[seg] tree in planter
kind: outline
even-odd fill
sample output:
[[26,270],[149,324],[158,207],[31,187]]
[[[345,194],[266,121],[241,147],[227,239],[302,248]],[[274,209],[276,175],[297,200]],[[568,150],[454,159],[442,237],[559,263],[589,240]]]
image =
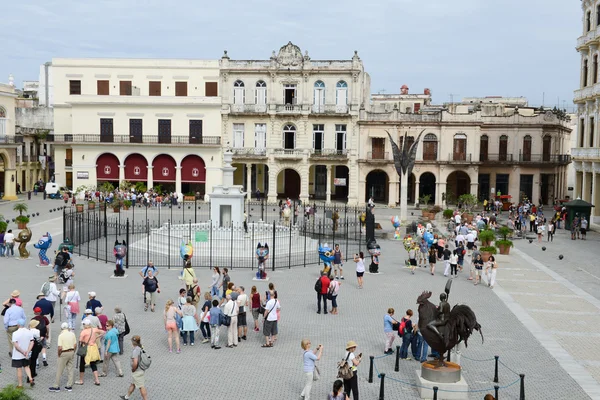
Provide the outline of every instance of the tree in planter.
[[136,192],[141,193],[145,193],[147,190],[147,186],[142,182],[136,182],[135,187]]
[[133,204],[131,200],[125,200],[121,203],[123,203],[123,207],[125,210],[129,209],[132,205]]
[[423,217],[424,216],[425,218],[429,212],[428,208],[428,204],[431,199],[431,195],[427,194],[420,197],[419,202],[419,207],[421,208]]
[[8,225],[8,221],[5,220],[3,215],[0,214],[0,233],[2,232],[6,232]]
[[115,190],[114,186],[109,182],[103,182],[102,184],[98,186],[98,190],[103,193],[107,193],[112,192]]
[[480,248],[479,249],[479,250],[481,253],[483,261],[486,262],[488,261],[490,255],[495,255],[497,252],[497,250],[495,246],[484,246]]
[[124,181],[120,182],[119,189],[125,191],[129,191],[134,185],[130,182],[126,180],[122,180]]
[[19,229],[23,229],[27,226],[26,225],[30,220],[28,216],[23,215],[23,213],[28,211],[28,205],[25,203],[18,203],[14,205],[13,210],[19,212],[19,216],[17,216],[15,220],[18,223]]
[[495,239],[495,232],[489,229],[484,229],[479,233],[478,237],[481,242],[482,246],[491,246],[492,241]]
[[114,198],[110,206],[112,208],[114,212],[119,212],[123,204],[123,201],[120,199]]
[[500,254],[508,255],[510,251],[510,248],[514,246],[512,241],[508,239],[509,235],[512,235],[512,230],[506,226],[502,226],[499,230],[500,235],[502,236],[502,240],[496,240],[495,244],[498,248],[500,250]]
[[461,204],[463,209],[468,213],[472,213],[475,207],[477,206],[478,202],[477,197],[471,194],[463,194],[458,198],[458,202]]
[[454,213],[454,211],[450,209],[446,209],[443,211],[443,215],[445,219],[451,219],[453,217]]

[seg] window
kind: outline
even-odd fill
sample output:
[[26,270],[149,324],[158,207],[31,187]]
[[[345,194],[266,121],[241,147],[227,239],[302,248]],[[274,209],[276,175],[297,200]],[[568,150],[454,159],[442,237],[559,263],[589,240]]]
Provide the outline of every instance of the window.
[[594,143],[595,125],[595,121],[594,117],[590,117],[589,130],[589,144],[588,142],[589,147],[594,147]]
[[466,161],[467,156],[466,155],[466,150],[467,138],[464,133],[459,133],[454,136],[453,153],[453,160],[458,161]]
[[149,81],[149,96],[161,96],[161,82],[159,81]]
[[497,172],[496,177],[496,192],[502,194],[509,194],[509,174],[498,174]]
[[6,110],[2,107],[0,107],[0,137],[3,136],[7,135],[7,115]]
[[163,144],[170,144],[171,142],[171,120],[159,119],[158,122],[158,143]]
[[527,162],[531,161],[532,140],[532,138],[530,135],[526,135],[523,139],[522,162],[523,161],[527,161]]
[[592,83],[594,84],[598,83],[598,56],[596,53],[593,58],[593,62],[592,69],[593,67],[592,76]]
[[296,104],[296,85],[294,84],[285,84],[284,89],[284,104],[288,105],[289,104]]
[[261,80],[256,83],[255,104],[258,105],[266,105],[267,91],[267,87],[265,82]]
[[283,131],[283,142],[282,144],[284,149],[292,150],[295,149],[296,130],[295,126],[291,124],[288,124],[284,126]]
[[583,75],[583,87],[586,87],[588,84],[588,60],[586,59],[584,60]]
[[234,82],[234,94],[233,103],[236,105],[243,105],[245,102],[245,86],[243,82],[239,80],[238,80]]
[[424,137],[423,142],[423,160],[428,161],[433,161],[437,160],[438,144],[436,135],[429,133]]
[[597,27],[600,26],[600,3],[596,8],[596,25]]
[[543,145],[542,156],[543,161],[548,162],[550,161],[551,155],[551,136],[547,135],[543,137]]
[[578,130],[579,139],[578,146],[578,147],[582,148],[584,147],[584,143],[585,127],[585,121],[584,119],[580,119],[580,126]]
[[324,125],[322,124],[314,124],[313,127],[313,147],[315,154],[321,154],[324,146]]
[[266,124],[262,123],[259,123],[255,124],[255,148],[258,149],[265,149],[266,147]]
[[337,154],[345,154],[346,150],[346,134],[347,126],[344,124],[337,124],[335,125],[336,129],[336,148]]
[[373,160],[381,159],[385,159],[387,158],[385,154],[385,138],[371,138],[372,144],[372,150],[370,159],[375,159]]
[[421,103],[414,103],[413,111],[414,113],[418,113],[419,112],[421,107]]
[[218,95],[218,83],[216,82],[205,82],[205,96],[208,97],[217,97]]
[[482,135],[480,139],[480,161],[488,161],[489,157],[489,139],[487,135]]
[[244,124],[236,123],[234,124],[233,125],[233,148],[243,148],[244,146],[244,128],[245,128]]
[[143,143],[143,119],[129,119],[129,137],[130,135],[129,142],[132,143]]
[[100,142],[107,143],[111,143],[114,141],[113,130],[113,119],[111,118],[101,118],[100,121]]
[[316,81],[314,85],[314,97],[313,112],[325,112],[325,84],[321,81]]
[[192,144],[202,144],[203,125],[203,121],[201,120],[190,120],[189,123],[189,143]]
[[347,94],[348,90],[348,84],[344,81],[339,81],[336,85],[336,112],[347,112],[347,102],[348,98]]
[[188,83],[183,81],[179,81],[181,82],[175,82],[175,96],[186,97],[188,93]]
[[499,139],[499,161],[507,161],[508,155],[508,136],[506,135],[501,135]]
[[132,94],[132,82],[130,81],[120,81],[119,83],[120,91],[120,95],[123,96],[131,96]]
[[586,16],[586,32],[589,32],[591,29],[591,11],[587,11]]
[[81,81],[79,80],[70,80],[69,83],[69,91],[70,95],[81,95]]
[[[407,136],[406,145],[406,150],[408,151],[414,142],[415,138],[412,136]],[[404,136],[400,136],[398,144],[401,150],[402,148],[403,150],[404,140]]]
[[107,80],[98,80],[97,83],[97,95],[109,95],[109,81]]

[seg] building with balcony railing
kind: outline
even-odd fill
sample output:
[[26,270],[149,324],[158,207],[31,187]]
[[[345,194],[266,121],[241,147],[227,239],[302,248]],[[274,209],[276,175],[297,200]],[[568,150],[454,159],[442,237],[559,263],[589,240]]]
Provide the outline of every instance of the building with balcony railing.
[[599,76],[600,38],[600,3],[596,0],[583,0],[581,4],[583,12],[583,34],[577,39],[576,47],[581,57],[580,80],[579,88],[574,92],[574,102],[578,105],[577,136],[574,147],[571,151],[575,173],[574,186],[574,197],[582,199],[595,205],[590,221],[596,228],[600,225],[600,132],[598,132],[598,123],[600,116],[600,80]]
[[11,76],[9,84],[4,84],[0,83],[0,198],[7,200],[12,200],[16,199],[16,170],[17,150],[20,146],[18,139],[15,135],[15,109],[17,96]]
[[421,104],[402,110],[402,105],[407,103],[408,87],[404,92],[397,96],[397,104],[372,102],[370,111],[362,109],[360,114],[359,175],[361,199],[371,197],[378,201],[396,205],[400,198],[399,177],[395,170],[388,131],[399,146],[406,140],[409,147],[422,131],[421,139],[417,148],[416,163],[408,182],[408,200],[414,202],[424,195],[431,195],[431,201],[439,205],[456,199],[463,194],[470,193],[482,200],[498,193],[511,194],[516,201],[524,197],[547,204],[565,197],[567,188],[566,173],[570,158],[568,147],[570,130],[568,126],[569,118],[562,112],[528,107],[525,98],[507,98],[505,105],[500,98],[469,98],[457,103],[437,107],[429,104],[427,96],[421,95]]
[[312,60],[306,51],[303,55],[298,46],[288,43],[272,54],[270,58],[261,60],[234,60],[225,52],[220,61],[220,85],[222,89],[222,142],[234,152],[235,183],[244,186],[250,197],[258,191],[272,201],[281,196],[305,200],[314,199],[347,201],[352,204],[360,201],[358,194],[358,167],[356,160],[358,153],[349,149],[357,149],[359,108],[363,105],[369,106],[369,76],[364,71],[363,63],[356,53],[349,60]]
[[93,187],[109,181],[115,187],[125,180],[135,184],[140,183],[149,188],[160,186],[163,191],[204,194],[220,183],[221,175],[208,172],[221,166],[221,104],[218,60],[153,60],[131,59],[53,59],[51,66],[54,114],[54,131],[47,139],[54,146],[56,182],[72,188],[84,185]]

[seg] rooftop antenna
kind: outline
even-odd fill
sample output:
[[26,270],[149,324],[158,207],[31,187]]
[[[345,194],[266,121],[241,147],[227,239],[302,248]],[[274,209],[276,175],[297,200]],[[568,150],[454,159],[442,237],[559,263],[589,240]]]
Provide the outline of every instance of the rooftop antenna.
[[449,95],[451,98],[451,104],[455,103],[454,102],[454,96],[457,94],[450,93]]

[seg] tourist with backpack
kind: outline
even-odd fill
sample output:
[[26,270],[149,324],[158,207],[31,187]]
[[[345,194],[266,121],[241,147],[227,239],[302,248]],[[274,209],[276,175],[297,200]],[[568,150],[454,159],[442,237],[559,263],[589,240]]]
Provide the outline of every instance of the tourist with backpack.
[[[43,284],[41,288],[40,292],[44,293],[45,299],[51,303],[54,311],[55,305],[57,300],[60,293],[55,283],[57,277],[53,275],[48,278],[48,281]],[[53,316],[52,318],[51,322],[54,322]]]
[[324,315],[328,313],[327,302],[327,298],[330,282],[330,280],[322,270],[320,278],[316,281],[315,286],[315,290],[317,293],[317,314],[321,314],[321,298],[323,302],[323,307]]
[[399,328],[399,334],[402,338],[402,345],[400,351],[400,358],[406,360],[412,360],[408,356],[408,348],[412,341],[412,336],[413,328],[411,318],[414,312],[410,309],[408,309],[405,316],[401,320]]
[[128,400],[135,390],[136,388],[139,389],[142,399],[147,400],[147,392],[145,384],[145,371],[151,366],[151,358],[145,351],[142,346],[140,336],[136,335],[131,338],[133,349],[131,359],[132,382],[126,395],[121,395],[120,398],[124,400]]
[[357,344],[353,341],[348,341],[346,347],[346,353],[341,361],[338,365],[338,377],[343,379],[344,387],[344,391],[349,397],[351,393],[354,400],[359,400],[357,367],[359,366],[362,358],[362,353],[355,355]]

